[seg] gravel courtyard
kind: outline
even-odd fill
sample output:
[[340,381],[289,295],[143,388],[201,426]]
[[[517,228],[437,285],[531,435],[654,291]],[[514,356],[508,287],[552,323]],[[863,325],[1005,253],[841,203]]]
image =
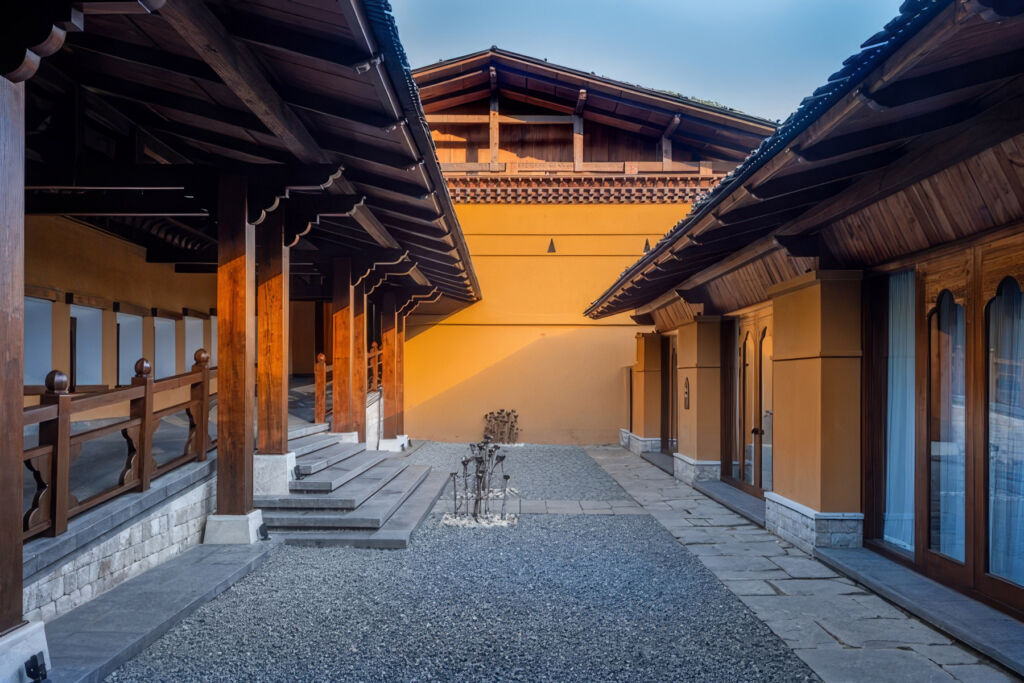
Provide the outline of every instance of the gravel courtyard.
[[[523,515],[515,527],[487,530],[443,527],[435,514],[426,520],[407,551],[281,547],[254,573],[202,608],[107,680],[119,681],[228,680],[492,681],[815,680],[811,670],[691,553],[649,515]],[[581,448],[528,446],[508,450],[514,479],[528,496],[568,498],[629,497]],[[428,444],[414,454],[414,459],[444,467],[460,448],[445,444]]]

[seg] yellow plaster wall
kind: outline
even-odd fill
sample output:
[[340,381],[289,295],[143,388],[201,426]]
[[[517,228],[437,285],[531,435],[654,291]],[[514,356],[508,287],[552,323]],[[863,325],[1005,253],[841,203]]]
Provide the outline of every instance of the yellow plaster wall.
[[[677,329],[678,409],[678,439],[677,452],[697,460],[717,462],[721,458],[721,321],[716,318],[698,320],[681,326]],[[687,409],[684,394],[687,379],[690,384],[690,401]]]
[[860,274],[854,271],[820,271],[804,275],[771,290],[774,314],[774,489],[780,495],[823,512],[861,512],[860,490],[861,337]]
[[[637,327],[626,314],[594,322],[581,314],[588,304],[643,253],[645,239],[653,245],[690,208],[684,204],[459,204],[456,208],[483,292],[483,300],[447,317],[414,315],[409,319],[406,364],[406,430],[415,438],[460,441],[481,438],[485,412],[503,407],[519,410],[522,441],[560,443],[617,443],[619,428],[627,426],[629,416],[627,370],[635,361]],[[546,253],[553,239],[556,253]]]

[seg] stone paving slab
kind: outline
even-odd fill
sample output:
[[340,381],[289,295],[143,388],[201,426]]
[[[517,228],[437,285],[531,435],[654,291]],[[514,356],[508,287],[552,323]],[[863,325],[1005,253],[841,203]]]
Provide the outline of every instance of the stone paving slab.
[[810,556],[622,448],[587,448],[588,452],[622,487],[752,610],[825,681],[1005,681],[1016,680],[998,666],[904,612]]
[[249,545],[200,545],[126,582],[47,624],[46,632],[53,668],[48,679],[57,683],[101,680],[116,668],[136,655],[201,606],[224,591],[260,564],[279,543],[268,541]]

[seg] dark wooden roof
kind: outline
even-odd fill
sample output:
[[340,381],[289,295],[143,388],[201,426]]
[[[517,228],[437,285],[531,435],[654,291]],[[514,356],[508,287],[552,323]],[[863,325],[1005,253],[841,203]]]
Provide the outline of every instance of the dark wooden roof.
[[414,71],[424,109],[429,114],[487,98],[496,90],[508,98],[558,112],[580,114],[585,119],[656,139],[666,134],[681,148],[693,149],[704,158],[740,161],[775,129],[775,123],[737,111],[674,94],[617,81],[498,48],[493,48],[419,68]]
[[[624,272],[585,312],[594,319],[635,309],[642,314],[667,296],[682,298],[722,274],[750,264],[754,255],[781,248],[796,262],[821,253],[817,233],[823,226],[885,197],[1024,130],[1024,118],[1020,114],[1024,96],[1024,3],[1017,0],[906,0],[896,18],[870,39],[769,138],[706,196],[651,251]],[[765,261],[761,267],[770,270],[778,266]]]
[[[405,278],[412,287],[435,287],[454,301],[474,301],[481,293],[437,160],[397,31],[386,0],[156,0],[36,3],[18,0],[11,12],[22,18],[0,29],[0,71],[14,80],[28,79],[27,132],[27,212],[71,216],[146,246],[152,260],[179,263],[186,269],[216,262],[214,199],[217,173],[227,170],[249,176],[250,221],[259,222],[268,211],[283,207],[296,245],[291,260],[311,273],[325,275],[331,258],[347,254],[373,262],[401,260],[414,266]],[[61,49],[45,58],[33,75],[34,44],[15,30],[41,18],[54,21],[54,34],[69,29]]]

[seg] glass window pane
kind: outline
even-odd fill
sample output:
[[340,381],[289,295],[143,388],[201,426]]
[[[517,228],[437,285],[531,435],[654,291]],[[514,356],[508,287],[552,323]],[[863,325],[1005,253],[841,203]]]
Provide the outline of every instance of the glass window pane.
[[126,386],[131,384],[131,381],[135,374],[134,364],[143,356],[143,319],[139,316],[122,313],[117,313],[118,335],[118,384]]
[[29,385],[43,385],[46,376],[52,368],[52,303],[47,300],[26,297],[25,301],[24,344],[24,384]]
[[172,319],[160,318],[154,318],[155,337],[153,370],[154,380],[172,376],[176,373],[176,336],[175,323]]
[[913,270],[892,275],[889,279],[888,321],[887,401],[885,472],[885,511],[883,517],[883,537],[885,541],[912,551],[914,539],[915,361],[915,276]]
[[76,385],[102,385],[102,363],[103,359],[102,336],[102,319],[103,313],[101,309],[76,305],[71,305],[70,310],[71,317],[77,320],[75,341],[76,347],[76,376],[75,381]]
[[940,295],[937,308],[932,317],[930,347],[930,391],[931,409],[929,419],[930,440],[929,465],[930,488],[929,495],[929,548],[960,562],[964,562],[965,552],[965,322],[964,308],[956,302],[948,291]]
[[989,307],[988,406],[988,572],[1024,586],[1024,386],[1024,311],[1020,289],[1014,281],[1010,280],[1003,283]]

